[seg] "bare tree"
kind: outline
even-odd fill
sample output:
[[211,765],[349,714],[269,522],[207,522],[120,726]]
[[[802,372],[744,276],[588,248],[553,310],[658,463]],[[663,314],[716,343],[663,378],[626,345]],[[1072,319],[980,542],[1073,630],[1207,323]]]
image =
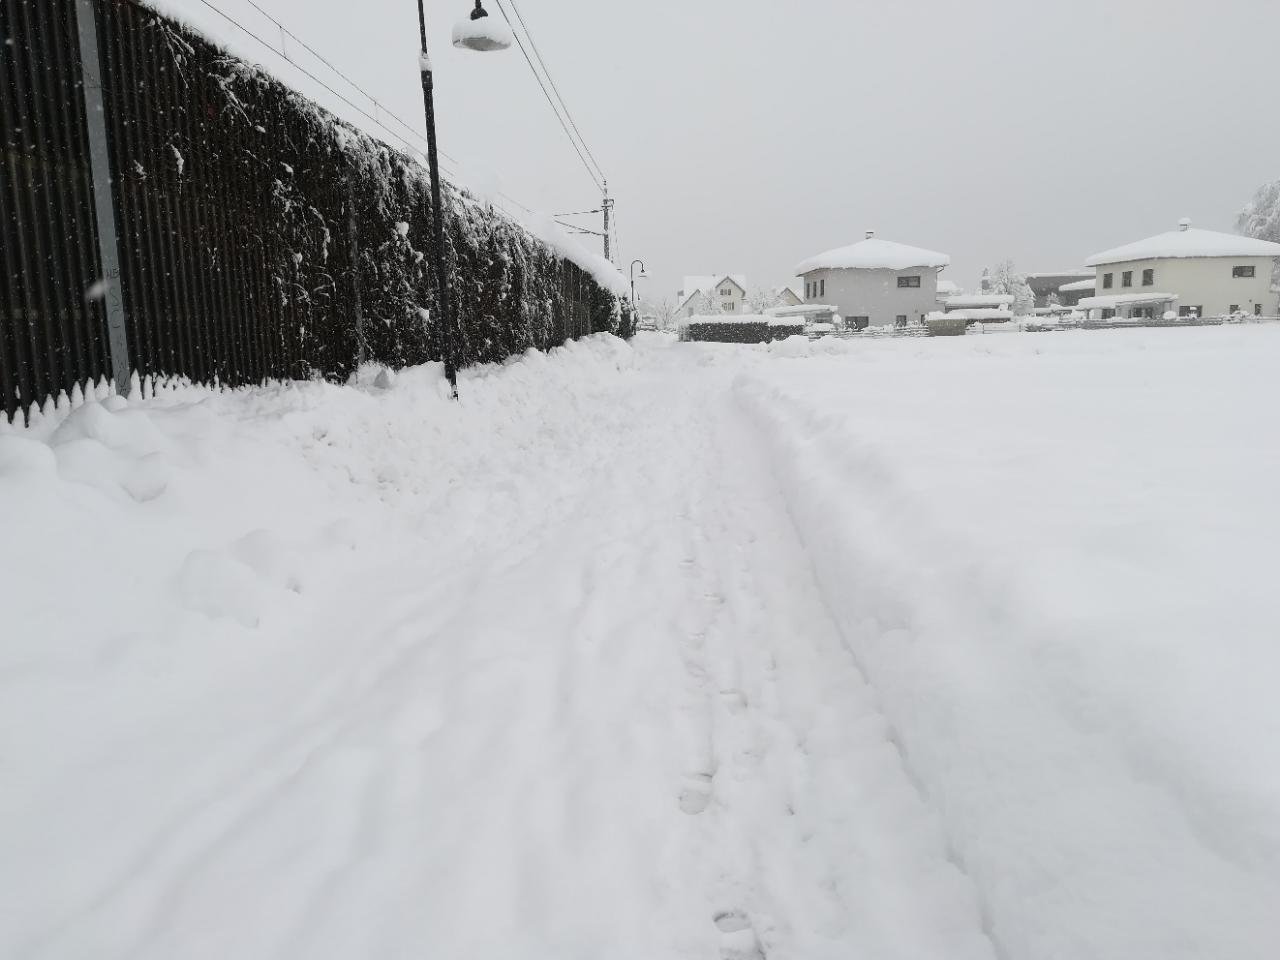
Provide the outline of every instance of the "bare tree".
[[784,299],[777,290],[755,288],[746,295],[745,303],[750,313],[757,314],[762,314],[767,310],[774,307],[780,306],[784,303]]

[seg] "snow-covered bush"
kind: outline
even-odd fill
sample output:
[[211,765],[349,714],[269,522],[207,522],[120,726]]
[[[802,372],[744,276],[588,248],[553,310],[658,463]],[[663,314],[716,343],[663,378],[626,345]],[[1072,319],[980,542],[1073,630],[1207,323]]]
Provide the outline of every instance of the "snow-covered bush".
[[[146,176],[162,158],[184,157],[178,182],[185,196],[166,202],[188,202],[213,228],[191,239],[208,247],[210,266],[224,273],[217,309],[266,328],[237,343],[238,357],[219,371],[222,382],[252,381],[259,375],[347,379],[361,358],[396,368],[440,358],[442,313],[431,264],[432,210],[427,166],[420,159],[372,138],[328,113],[259,68],[249,66],[181,24],[138,6],[138,19],[121,21],[172,88],[146,102],[151,135],[121,146],[116,165],[134,179],[125,190],[158,190]],[[595,332],[633,333],[634,314],[613,289],[607,289],[587,270],[485,202],[444,183],[445,260],[455,307],[457,357],[461,365],[492,361]],[[174,222],[156,202],[152,221],[141,221],[140,236],[175,236]],[[166,292],[149,290],[132,299],[144,311],[173,301]],[[164,285],[165,270],[147,268],[148,284]],[[149,372],[202,376],[201,370],[166,369]],[[221,340],[209,340],[210,351],[226,349]],[[144,323],[174,320],[152,315]]]

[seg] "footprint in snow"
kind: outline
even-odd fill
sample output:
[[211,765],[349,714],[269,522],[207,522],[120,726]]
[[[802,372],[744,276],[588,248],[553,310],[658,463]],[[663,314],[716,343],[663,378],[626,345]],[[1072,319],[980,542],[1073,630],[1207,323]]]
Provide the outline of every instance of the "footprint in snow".
[[716,914],[713,919],[721,937],[720,951],[722,960],[765,960],[765,956],[748,916],[743,912],[734,910]]
[[678,798],[680,809],[688,815],[696,815],[702,813],[709,805],[712,793],[712,775],[707,773],[694,773],[686,776],[686,782],[680,793]]

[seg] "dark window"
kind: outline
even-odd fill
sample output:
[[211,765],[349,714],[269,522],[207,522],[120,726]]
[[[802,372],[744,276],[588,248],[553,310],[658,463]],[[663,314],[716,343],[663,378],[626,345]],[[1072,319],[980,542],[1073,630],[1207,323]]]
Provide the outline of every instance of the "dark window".
[[1122,274],[1122,287],[1132,287],[1133,283],[1133,271],[1124,271]]
[[1257,317],[1262,315],[1262,303],[1255,303],[1254,308],[1254,313]]
[[1131,310],[1130,314],[1130,318],[1149,319],[1154,318],[1154,307],[1136,307]]
[[811,292],[811,284],[808,282],[806,282],[805,287],[805,299],[810,299],[812,295]]
[[1249,266],[1234,266],[1232,274],[1233,278],[1255,278],[1255,266]]
[[1229,314],[1235,314],[1240,312],[1239,304],[1232,304],[1229,308]]
[[1107,272],[1103,277],[1103,285],[1104,289],[1111,289],[1113,286],[1113,274]]
[[1142,277],[1142,286],[1154,286],[1154,269],[1144,269]]
[[1193,316],[1197,317],[1201,316],[1203,310],[1202,306],[1180,306],[1177,313],[1182,317],[1188,317]]
[[905,327],[907,324],[907,315],[896,315],[895,320],[895,327]]
[[859,330],[866,329],[869,325],[869,316],[854,316],[846,318],[846,323],[854,329]]
[[825,279],[820,281],[820,287],[819,296],[825,296]]
[[915,276],[901,276],[897,278],[897,286],[900,288],[921,288],[921,277],[917,275]]
[[1116,313],[1115,309],[1109,308],[1102,308],[1102,319],[1110,319],[1115,317]]

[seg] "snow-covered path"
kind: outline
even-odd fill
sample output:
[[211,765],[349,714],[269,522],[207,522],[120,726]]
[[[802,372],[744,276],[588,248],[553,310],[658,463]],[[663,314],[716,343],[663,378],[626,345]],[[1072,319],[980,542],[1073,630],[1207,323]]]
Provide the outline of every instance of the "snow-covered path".
[[[456,408],[441,398],[433,371],[407,372],[393,386],[323,387],[210,397],[193,390],[113,413],[95,404],[22,436],[0,435],[0,519],[27,561],[0,585],[9,634],[0,648],[0,756],[9,788],[0,792],[0,956],[27,958],[623,957],[754,958],[1265,958],[1280,945],[1275,772],[1247,776],[1225,760],[1209,767],[1152,681],[1152,711],[1117,707],[1132,690],[1094,665],[1132,664],[1127,651],[1094,652],[1104,614],[1144,643],[1144,624],[1079,594],[1077,614],[1098,631],[1064,638],[1062,611],[1005,563],[1036,559],[1010,525],[994,525],[989,558],[973,556],[994,516],[1044,523],[1037,512],[997,514],[965,457],[1017,464],[979,428],[955,450],[900,423],[891,449],[846,414],[841,398],[901,381],[893,351],[948,348],[881,344],[879,357],[800,357],[603,339],[468,377]],[[1280,620],[1261,592],[1241,601],[1237,653],[1261,653],[1250,639]],[[942,379],[983,360],[920,354],[904,365]],[[951,472],[947,489],[919,486],[941,460]],[[1256,330],[1247,350],[1274,356],[1280,344]],[[1236,545],[1265,542],[1274,513]],[[1179,741],[1181,750],[1151,739],[1153,722]],[[942,499],[956,487],[972,516]],[[1255,715],[1253,738],[1280,717]]]

